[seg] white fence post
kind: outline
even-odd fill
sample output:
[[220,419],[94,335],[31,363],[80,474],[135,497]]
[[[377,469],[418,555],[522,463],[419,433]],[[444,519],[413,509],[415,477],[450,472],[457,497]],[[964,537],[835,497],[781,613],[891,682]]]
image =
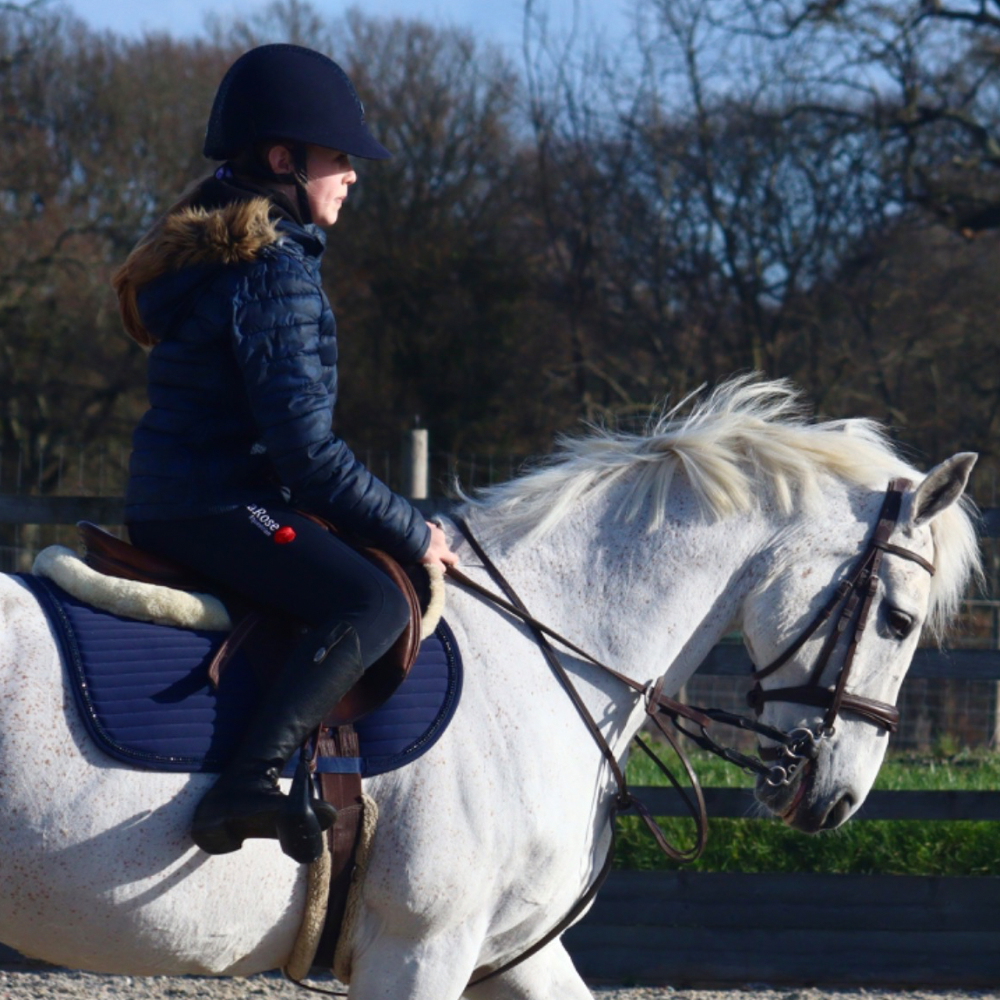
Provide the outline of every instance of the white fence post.
[[404,456],[403,483],[405,496],[413,500],[424,500],[429,498],[429,436],[427,428],[415,428],[404,435]]

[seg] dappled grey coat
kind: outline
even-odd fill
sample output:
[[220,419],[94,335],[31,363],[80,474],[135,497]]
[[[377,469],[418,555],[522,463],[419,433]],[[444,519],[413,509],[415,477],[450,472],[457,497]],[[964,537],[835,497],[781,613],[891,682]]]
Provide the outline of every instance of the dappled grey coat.
[[429,529],[420,513],[371,474],[331,428],[337,392],[337,347],[335,318],[321,286],[320,263],[325,246],[324,233],[313,225],[303,225],[269,199],[212,178],[165,216],[133,251],[114,279],[126,330],[149,351],[148,386],[149,408],[134,433],[126,506],[126,522],[194,517],[225,511],[243,504],[290,502],[299,508],[325,516],[343,529],[405,561],[419,559],[429,543]]

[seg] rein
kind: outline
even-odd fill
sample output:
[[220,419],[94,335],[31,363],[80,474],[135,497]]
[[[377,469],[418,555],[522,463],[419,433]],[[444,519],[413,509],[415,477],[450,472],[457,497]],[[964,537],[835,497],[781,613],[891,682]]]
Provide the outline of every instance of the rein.
[[696,824],[696,843],[688,850],[678,848],[670,843],[648,809],[630,794],[625,776],[611,748],[559,659],[549,640],[553,638],[589,662],[601,668],[639,693],[646,693],[645,687],[599,661],[530,615],[511,585],[487,555],[464,521],[456,518],[455,523],[494,581],[507,596],[507,601],[471,579],[454,567],[449,567],[447,573],[455,582],[484,597],[494,605],[525,623],[531,630],[547,662],[577,711],[609,766],[618,788],[609,818],[611,841],[607,856],[597,877],[560,922],[526,950],[507,962],[474,976],[468,986],[474,986],[503,974],[526,960],[557,938],[579,918],[599,891],[612,867],[615,844],[614,833],[616,817],[620,811],[635,809],[654,838],[661,851],[678,863],[691,863],[702,854],[707,840],[707,813],[700,785],[689,761],[673,737],[651,713],[652,718],[683,764],[695,796],[694,802],[686,790],[645,742],[635,736],[637,743],[662,771],[682,797]]
[[[460,517],[454,522],[485,568],[510,600],[505,600],[452,567],[447,575],[529,626],[549,664],[572,699],[615,776],[619,791],[616,806],[620,809],[635,808],[666,855],[684,864],[700,857],[707,835],[707,818],[700,786],[688,759],[657,716],[666,715],[677,730],[701,748],[760,777],[772,786],[789,785],[804,762],[817,757],[819,742],[835,733],[834,723],[841,711],[850,711],[892,733],[898,728],[899,712],[895,706],[845,691],[856,652],[874,603],[882,559],[886,553],[909,560],[933,576],[936,568],[921,555],[888,541],[898,522],[904,493],[912,484],[902,477],[889,482],[875,528],[864,550],[830,599],[793,643],[776,660],[752,674],[757,683],[748,696],[748,704],[759,715],[768,701],[792,702],[828,709],[818,731],[801,726],[787,733],[753,719],[719,709],[689,706],[663,695],[664,675],[653,685],[643,685],[605,664],[531,615]],[[617,761],[562,667],[547,636],[645,697],[647,714],[683,764],[696,799],[696,805],[669,770],[637,735],[634,739],[681,794],[698,827],[696,846],[683,852],[669,845],[643,805],[631,795]],[[841,609],[805,685],[764,690],[759,682],[786,665],[833,615],[839,605]],[[707,730],[714,723],[752,732],[771,741],[775,745],[759,748],[759,756],[751,756],[716,742]],[[832,690],[822,685],[822,676],[843,634],[849,635],[846,656]],[[683,723],[692,721],[700,731],[694,732]]]
[[[679,791],[697,825],[696,844],[687,850],[677,848],[670,844],[646,808],[629,791],[627,781],[615,755],[548,640],[552,638],[587,661],[601,669],[640,694],[649,695],[647,687],[603,663],[564,637],[530,615],[511,585],[488,556],[463,520],[456,518],[455,523],[491,577],[510,599],[506,601],[453,567],[449,567],[447,575],[463,586],[486,598],[492,603],[520,620],[530,628],[548,664],[566,692],[609,766],[618,788],[614,812],[635,809],[640,815],[662,851],[673,860],[682,863],[689,863],[697,859],[703,851],[707,838],[707,814],[699,782],[688,760],[670,733],[656,720],[653,696],[647,697],[647,710],[681,760],[695,796],[694,802],[666,767],[643,741],[636,736],[637,741]],[[698,712],[659,694],[661,701],[675,707],[688,717],[696,716]]]
[[[493,580],[510,599],[504,599],[454,567],[448,567],[447,576],[528,626],[532,631],[547,661],[576,707],[595,742],[608,763],[618,786],[616,810],[635,809],[653,836],[660,850],[677,863],[692,863],[703,852],[707,836],[707,814],[699,781],[687,757],[659,716],[667,717],[677,730],[701,748],[776,785],[789,782],[796,763],[815,756],[815,736],[810,730],[800,729],[787,733],[753,719],[719,709],[690,706],[667,696],[662,691],[663,677],[653,684],[642,684],[606,664],[530,614],[509,583],[483,549],[464,520],[455,517],[454,522]],[[695,846],[687,851],[676,848],[668,842],[644,805],[632,795],[617,760],[583,702],[549,642],[550,638],[645,698],[647,714],[679,759],[690,783],[694,801],[668,768],[639,736],[632,738],[678,791],[695,821],[697,830]],[[772,764],[717,743],[708,731],[714,723],[752,732],[774,742],[786,765]],[[700,731],[694,732],[680,721],[693,723]]]

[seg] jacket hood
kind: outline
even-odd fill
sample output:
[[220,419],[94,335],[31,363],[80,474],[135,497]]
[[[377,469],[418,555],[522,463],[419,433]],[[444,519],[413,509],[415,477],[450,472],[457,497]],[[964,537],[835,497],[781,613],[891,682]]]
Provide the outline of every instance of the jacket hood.
[[234,188],[212,177],[167,212],[140,241],[112,277],[112,285],[118,297],[122,320],[128,334],[142,346],[148,348],[158,341],[146,328],[141,317],[137,299],[140,289],[166,274],[196,267],[233,265],[254,260],[267,247],[277,243],[281,236],[279,225],[284,218],[295,223],[283,204],[268,196]]

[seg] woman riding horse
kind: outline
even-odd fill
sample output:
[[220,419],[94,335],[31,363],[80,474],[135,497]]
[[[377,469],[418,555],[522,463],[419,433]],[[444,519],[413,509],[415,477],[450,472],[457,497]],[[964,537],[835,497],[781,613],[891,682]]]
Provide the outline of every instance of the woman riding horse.
[[192,833],[198,846],[214,855],[238,850],[246,837],[278,838],[285,853],[305,864],[318,858],[336,811],[322,801],[294,818],[277,783],[283,765],[365,670],[383,654],[407,625],[408,605],[389,578],[302,512],[316,514],[404,562],[449,565],[456,561],[441,530],[371,474],[331,428],[337,389],[337,327],[319,275],[326,228],[334,224],[357,176],[349,157],[379,160],[391,154],[368,133],[362,104],[345,72],[328,57],[304,47],[283,44],[258,47],[238,58],[221,81],[208,124],[203,154],[224,163],[182,197],[143,237],[113,279],[126,329],[148,352],[148,409],[134,433],[125,515],[132,540],[251,600],[285,612],[308,625],[263,709],[252,719],[235,757],[196,809]]

